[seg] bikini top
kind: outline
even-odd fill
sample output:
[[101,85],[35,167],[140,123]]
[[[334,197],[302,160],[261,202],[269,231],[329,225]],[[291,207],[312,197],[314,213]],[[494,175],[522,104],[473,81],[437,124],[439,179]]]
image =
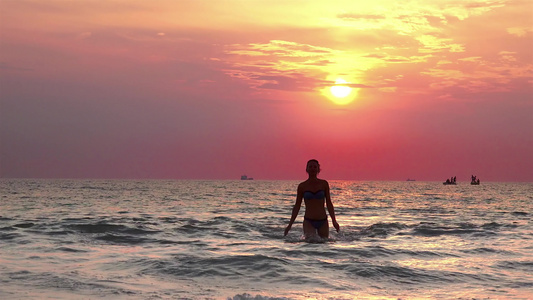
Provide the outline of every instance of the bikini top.
[[306,191],[303,193],[303,197],[305,200],[314,199],[323,199],[325,198],[325,194],[324,190],[319,190],[315,193],[314,193],[310,191]]

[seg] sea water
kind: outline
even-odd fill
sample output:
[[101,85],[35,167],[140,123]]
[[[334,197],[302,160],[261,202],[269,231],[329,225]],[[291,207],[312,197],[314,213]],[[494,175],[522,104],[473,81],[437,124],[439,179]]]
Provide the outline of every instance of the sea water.
[[477,187],[464,183],[447,187],[438,182],[376,182],[330,181],[332,199],[341,229],[339,233],[333,232],[328,240],[306,241],[302,236],[303,207],[289,235],[283,236],[296,196],[297,181],[199,181],[67,180],[4,180],[0,181],[0,299],[356,299],[533,299],[533,183],[483,183]]

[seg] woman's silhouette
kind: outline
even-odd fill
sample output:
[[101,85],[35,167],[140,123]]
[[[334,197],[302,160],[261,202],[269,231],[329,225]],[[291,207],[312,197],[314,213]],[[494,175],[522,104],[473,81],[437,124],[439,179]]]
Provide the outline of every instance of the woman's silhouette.
[[298,185],[296,201],[292,211],[292,215],[289,223],[285,230],[284,234],[287,235],[291,228],[299,212],[303,199],[305,202],[305,211],[303,225],[304,234],[306,238],[313,237],[317,235],[323,238],[329,238],[329,226],[326,211],[324,204],[325,204],[329,213],[333,225],[338,232],[340,227],[336,220],[335,216],[334,207],[331,201],[330,194],[329,183],[325,180],[317,178],[320,171],[320,166],[318,160],[312,159],[307,162],[306,172],[308,173],[308,179]]

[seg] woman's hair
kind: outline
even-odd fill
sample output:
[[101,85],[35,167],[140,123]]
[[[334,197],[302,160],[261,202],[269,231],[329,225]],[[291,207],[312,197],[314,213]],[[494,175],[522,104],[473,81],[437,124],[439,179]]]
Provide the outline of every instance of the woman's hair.
[[310,159],[307,163],[308,164],[312,162],[314,162],[318,164],[319,166],[319,164],[318,160],[314,159]]
[[318,160],[315,159],[311,159],[307,162],[306,166],[306,170],[307,168],[309,164],[309,163],[314,162],[318,165],[318,172],[320,172],[320,165],[318,161]]

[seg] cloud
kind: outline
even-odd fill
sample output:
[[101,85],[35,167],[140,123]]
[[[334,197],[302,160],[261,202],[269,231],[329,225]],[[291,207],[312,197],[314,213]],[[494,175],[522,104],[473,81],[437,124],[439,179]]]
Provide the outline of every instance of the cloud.
[[502,61],[505,61],[511,63],[517,62],[516,54],[518,54],[515,52],[505,51],[501,51],[498,53],[500,56]]
[[497,1],[474,0],[470,0],[466,1],[459,2],[455,1],[443,1],[442,13],[447,16],[455,17],[460,20],[464,20],[470,17],[474,16],[478,16],[490,11],[504,6],[506,1],[504,0]]
[[385,16],[374,14],[366,14],[348,13],[343,13],[336,16],[341,19],[356,20],[362,19],[367,20],[384,20],[385,18]]
[[409,57],[389,55],[385,53],[373,53],[366,55],[363,57],[374,58],[381,60],[385,62],[394,63],[400,63],[411,62],[411,60]]
[[459,58],[458,61],[471,62],[480,62],[482,59],[482,57],[478,56],[474,56],[476,57],[471,57]]
[[441,38],[436,36],[430,35],[424,35],[414,38],[422,44],[422,48],[418,50],[423,53],[428,53],[441,52],[444,50],[451,52],[464,52],[465,50],[464,46],[460,44],[454,43],[451,38]]
[[277,40],[272,40],[268,43],[254,43],[246,45],[235,44],[227,47],[227,53],[230,54],[248,56],[274,56],[284,58],[300,58],[319,57],[330,54],[335,51],[334,50],[327,48],[287,41]]
[[517,65],[517,61],[513,55],[507,52],[500,53],[502,63],[498,61],[489,61],[477,56],[473,57],[467,57],[459,59],[455,63],[438,64],[436,68],[431,68],[420,72],[436,80],[430,86],[435,89],[444,89],[452,87],[457,87],[472,93],[501,92],[507,92],[522,84],[521,82],[530,80],[533,69],[533,64]]
[[269,89],[289,91],[312,91],[313,87],[314,86],[304,83],[308,80],[301,75],[297,75],[293,77],[289,76],[256,76],[254,79],[262,83],[257,86],[258,89]]
[[507,32],[512,35],[515,36],[520,37],[524,37],[528,34],[530,34],[533,32],[533,28],[523,27],[510,27],[512,28],[507,28]]

